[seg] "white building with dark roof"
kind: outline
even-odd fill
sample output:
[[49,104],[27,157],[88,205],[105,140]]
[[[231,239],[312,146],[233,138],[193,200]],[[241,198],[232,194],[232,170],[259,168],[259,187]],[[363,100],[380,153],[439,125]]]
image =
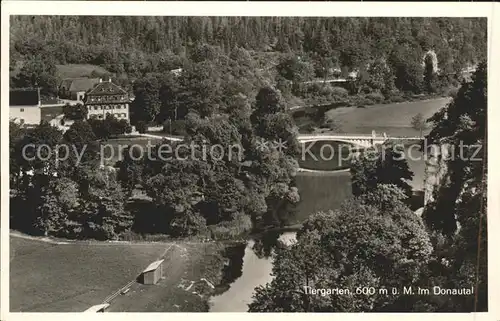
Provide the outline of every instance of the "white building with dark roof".
[[39,125],[41,121],[41,107],[40,89],[28,88],[24,89],[11,89],[9,95],[9,119],[14,121],[23,125],[31,126],[35,125]]
[[107,115],[113,115],[119,120],[125,119],[125,120],[129,121],[129,108],[130,100],[128,92],[110,81],[104,81],[97,84],[93,89],[86,93],[84,101],[85,106],[88,108],[88,118],[105,119]]

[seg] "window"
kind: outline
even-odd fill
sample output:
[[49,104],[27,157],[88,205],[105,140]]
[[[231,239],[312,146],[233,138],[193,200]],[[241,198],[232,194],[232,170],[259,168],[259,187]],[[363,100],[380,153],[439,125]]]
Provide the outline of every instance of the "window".
[[20,112],[24,112],[24,108],[22,108],[21,107]]

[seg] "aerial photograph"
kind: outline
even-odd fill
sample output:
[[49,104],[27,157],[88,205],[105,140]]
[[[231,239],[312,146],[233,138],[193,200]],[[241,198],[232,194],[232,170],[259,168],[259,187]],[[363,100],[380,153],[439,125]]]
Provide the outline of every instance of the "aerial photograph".
[[488,56],[488,20],[484,17],[382,17],[55,15],[10,15],[9,28],[9,229],[3,231],[9,234],[9,312],[488,312],[487,151],[486,147]]

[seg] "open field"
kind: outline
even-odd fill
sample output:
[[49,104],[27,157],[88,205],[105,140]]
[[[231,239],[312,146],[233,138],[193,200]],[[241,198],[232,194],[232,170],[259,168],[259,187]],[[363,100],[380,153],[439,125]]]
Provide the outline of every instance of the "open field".
[[86,64],[66,64],[64,65],[56,65],[57,71],[57,75],[62,79],[67,78],[90,77],[93,70],[101,74],[110,73],[102,67],[96,65]]
[[11,237],[10,244],[10,311],[33,312],[76,312],[83,311],[93,305],[102,303],[106,297],[132,280],[150,263],[162,256],[169,245],[163,244],[138,245],[134,244],[120,245],[105,243],[98,243],[94,245],[74,243],[60,245],[45,243],[38,241]]
[[183,290],[194,280],[205,278],[216,284],[221,277],[223,262],[218,252],[224,246],[216,243],[140,243],[70,242],[66,244],[54,244],[11,236],[10,247],[10,309],[14,312],[78,312],[83,311],[93,305],[102,303],[106,298],[134,280],[148,264],[160,258],[165,258],[164,267],[165,279],[156,285],[143,285],[133,282],[130,291],[125,295],[118,295],[111,303],[109,311],[155,312],[172,311],[204,311],[208,309],[205,299],[193,293],[194,287],[189,291]]
[[425,119],[430,117],[437,111],[449,102],[449,98],[443,98],[424,101],[398,103],[368,106],[363,108],[351,107],[342,107],[332,109],[326,112],[326,117],[336,120],[341,126],[342,131],[348,133],[369,134],[374,130],[380,134],[384,132],[392,136],[417,136],[419,133],[411,127],[410,122],[412,117],[418,113],[422,113]]

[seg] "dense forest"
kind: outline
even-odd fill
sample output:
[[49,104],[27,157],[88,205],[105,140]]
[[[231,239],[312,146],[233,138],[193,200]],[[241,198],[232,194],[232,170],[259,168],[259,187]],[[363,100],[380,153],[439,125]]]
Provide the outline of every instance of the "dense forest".
[[[311,65],[312,75],[322,77],[334,68],[342,68],[347,71],[355,69],[366,69],[367,64],[381,59],[389,61],[392,75],[400,80],[409,75],[423,73],[421,66],[424,54],[430,50],[436,53],[439,68],[446,74],[454,73],[469,64],[474,64],[486,58],[486,19],[472,18],[314,18],[288,17],[136,17],[116,16],[100,17],[78,16],[12,16],[11,21],[10,43],[11,47],[10,64],[13,69],[37,56],[44,57],[45,64],[89,63],[102,66],[119,77],[132,81],[151,72],[163,72],[183,67],[199,60],[199,44],[215,47],[220,54],[228,56],[236,47],[249,51],[256,68],[267,70],[292,55]],[[412,85],[398,84],[398,79],[394,79],[399,90],[420,91]],[[13,84],[19,86],[28,84],[21,81]]]
[[399,46],[409,46],[420,59],[425,50],[436,50],[439,61],[450,63],[476,62],[485,57],[486,33],[486,19],[458,18],[314,18],[288,17],[148,17],[118,16],[100,17],[78,16],[13,16],[11,20],[11,45],[20,56],[31,55],[41,52],[51,53],[59,63],[73,63],[92,62],[110,63],[119,56],[124,55],[129,58],[142,54],[155,54],[170,51],[175,54],[181,54],[197,42],[218,46],[227,54],[236,46],[255,51],[276,51],[314,52],[324,56],[332,55],[343,65],[354,67],[364,60],[386,55]]

